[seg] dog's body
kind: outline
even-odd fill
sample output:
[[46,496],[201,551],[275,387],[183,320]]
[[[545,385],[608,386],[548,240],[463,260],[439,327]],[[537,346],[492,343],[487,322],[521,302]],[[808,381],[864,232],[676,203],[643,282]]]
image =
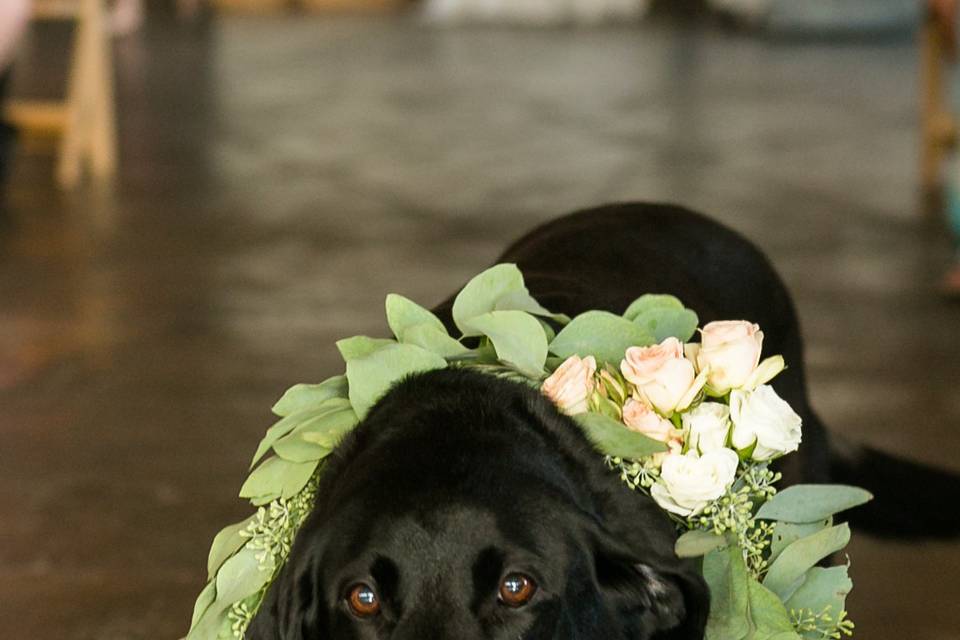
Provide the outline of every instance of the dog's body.
[[[561,415],[546,398],[525,386],[469,371],[444,370],[412,377],[388,392],[327,462],[315,510],[299,534],[287,564],[269,592],[247,635],[254,640],[358,639],[429,640],[586,640],[701,639],[710,600],[698,571],[672,554],[676,534],[669,520],[647,496],[625,489],[568,417]],[[606,207],[574,214],[539,228],[512,246],[498,262],[517,262],[534,297],[550,310],[574,315],[591,308],[621,313],[642,292],[672,293],[698,312],[702,323],[720,319],[747,319],[759,323],[765,333],[764,352],[783,354],[790,366],[773,385],[805,420],[801,453],[785,458],[787,482],[820,482],[864,471],[831,453],[826,433],[806,400],[800,332],[788,293],[764,256],[746,240],[704,217],[676,207],[637,204]],[[498,591],[506,576],[527,575],[538,589],[523,606],[507,606]],[[960,487],[958,479],[899,461],[883,470],[896,482],[900,474],[936,478],[947,492]],[[897,490],[864,520],[880,532],[896,529]],[[349,604],[350,587],[368,584],[377,594],[377,615],[361,616]],[[958,522],[953,515],[916,525],[956,534]],[[435,310],[453,331],[449,301]],[[871,452],[860,457],[868,461],[879,455]]]

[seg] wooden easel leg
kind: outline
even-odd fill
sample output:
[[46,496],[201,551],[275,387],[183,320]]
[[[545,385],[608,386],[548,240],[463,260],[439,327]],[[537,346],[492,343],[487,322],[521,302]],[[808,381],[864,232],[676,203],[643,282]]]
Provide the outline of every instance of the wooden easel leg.
[[931,15],[926,18],[922,27],[920,47],[921,125],[921,146],[920,163],[921,185],[926,193],[933,193],[938,189],[942,181],[941,170],[947,151],[955,141],[956,129],[951,111],[946,102],[945,94],[948,81],[945,72],[948,47],[947,36],[942,25]]
[[77,18],[74,36],[72,58],[69,72],[65,122],[60,145],[57,179],[62,188],[73,188],[78,184],[82,176],[82,160],[85,146],[84,135],[86,130],[85,95],[88,91],[90,71],[89,57],[91,25],[87,15],[87,7],[88,1],[84,0]]
[[116,129],[111,40],[110,40],[101,0],[93,0],[97,10],[95,30],[97,38],[92,41],[93,48],[91,65],[92,75],[90,102],[91,113],[90,158],[92,173],[98,178],[107,178],[114,174],[116,167]]
[[74,41],[74,51],[70,72],[67,102],[67,115],[61,144],[57,178],[63,188],[74,188],[80,181],[86,164],[96,177],[106,177],[114,172],[116,165],[116,142],[112,72],[110,45],[102,0],[82,0]]
[[921,186],[926,192],[936,188],[940,181],[940,164],[942,157],[942,150],[935,134],[936,122],[939,117],[942,106],[942,84],[943,80],[941,52],[938,41],[938,29],[936,24],[931,18],[927,18],[922,26],[920,47],[921,75],[920,81],[921,87],[921,155],[920,160]]

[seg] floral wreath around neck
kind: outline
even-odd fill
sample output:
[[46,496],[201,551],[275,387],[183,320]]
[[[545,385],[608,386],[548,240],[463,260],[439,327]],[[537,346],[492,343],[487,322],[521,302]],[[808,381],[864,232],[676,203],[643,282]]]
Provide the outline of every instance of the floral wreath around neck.
[[[787,640],[839,638],[854,631],[845,609],[845,598],[852,588],[846,565],[823,567],[820,563],[845,547],[851,535],[847,524],[833,524],[834,514],[866,502],[871,496],[859,488],[837,485],[796,485],[778,493],[774,485],[781,477],[769,467],[770,462],[799,448],[802,420],[768,383],[786,367],[779,354],[760,360],[763,334],[758,325],[742,320],[712,322],[698,329],[698,316],[672,295],[646,294],[634,301],[622,315],[593,309],[572,318],[546,311],[529,293],[515,264],[499,264],[474,277],[456,297],[451,314],[463,336],[454,339],[434,314],[401,295],[387,295],[385,312],[395,340],[356,336],[336,342],[347,371],[317,384],[295,384],[271,409],[280,418],[261,440],[239,495],[257,508],[252,516],[217,533],[208,557],[208,582],[197,599],[187,640],[242,639],[266,592],[286,560],[297,531],[313,506],[323,461],[393,383],[412,373],[448,367],[471,367],[534,385],[575,421],[627,488],[646,493],[668,513],[678,528],[677,556],[699,558],[712,595],[706,634],[707,640],[737,640],[760,637]],[[700,343],[687,342],[699,331]]]

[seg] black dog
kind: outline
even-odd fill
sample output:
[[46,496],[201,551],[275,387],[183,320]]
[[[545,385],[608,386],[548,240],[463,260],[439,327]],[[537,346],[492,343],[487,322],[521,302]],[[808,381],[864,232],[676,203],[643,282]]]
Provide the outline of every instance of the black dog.
[[[356,639],[429,640],[701,639],[710,605],[707,589],[696,568],[674,556],[675,528],[650,498],[624,488],[572,422],[534,389],[471,371],[444,370],[410,377],[389,391],[327,461],[315,509],[299,534],[287,564],[269,592],[246,637],[256,640]],[[782,353],[790,366],[773,385],[804,419],[804,443],[798,454],[784,458],[786,482],[848,481],[871,489],[879,499],[853,522],[875,532],[955,535],[960,527],[955,516],[923,504],[905,488],[927,479],[939,492],[925,497],[932,504],[960,491],[958,478],[868,451],[851,449],[846,457],[831,451],[826,432],[806,401],[800,329],[788,293],[764,256],[750,242],[706,218],[675,206],[630,204],[583,211],[545,225],[520,240],[497,261],[518,263],[533,295],[547,308],[573,316],[590,308],[620,312],[645,291],[672,293],[700,314],[701,324],[718,319],[747,319],[759,323],[765,334],[765,353]],[[452,332],[451,300],[435,309]],[[912,504],[916,515],[902,511]]]

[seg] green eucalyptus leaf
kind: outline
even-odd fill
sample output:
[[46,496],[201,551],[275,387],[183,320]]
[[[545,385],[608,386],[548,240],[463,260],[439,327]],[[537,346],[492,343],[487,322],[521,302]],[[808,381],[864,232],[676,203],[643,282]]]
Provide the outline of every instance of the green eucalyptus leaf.
[[776,595],[749,576],[740,548],[735,543],[727,547],[709,552],[703,560],[703,574],[711,593],[711,603],[705,636],[706,640],[800,640],[793,627],[785,607]]
[[553,372],[562,365],[565,359],[557,356],[551,356],[549,354],[546,360],[545,365],[548,371]]
[[216,640],[219,636],[219,632],[223,625],[228,619],[227,611],[232,603],[216,600],[210,604],[196,620],[184,640]]
[[349,400],[337,397],[325,399],[316,407],[293,413],[283,418],[268,429],[264,437],[259,444],[251,463],[251,469],[268,452],[275,442],[289,433],[302,424],[323,415],[350,407]]
[[346,435],[352,431],[360,420],[352,409],[331,415],[324,422],[306,426],[297,434],[308,442],[312,442],[329,449],[334,449]]
[[797,523],[777,522],[771,539],[769,563],[773,562],[787,546],[800,539],[811,535],[831,526],[834,523],[832,517],[827,519],[813,523]]
[[261,570],[256,551],[245,547],[227,560],[219,570],[213,583],[215,598],[195,620],[185,640],[211,640],[218,637],[227,620],[227,612],[231,605],[257,593],[272,577],[272,570]]
[[564,314],[554,313],[541,306],[529,293],[525,286],[522,291],[513,291],[506,294],[497,299],[494,310],[511,310],[524,311],[530,314],[551,319],[561,324],[565,324],[569,322],[570,318]]
[[213,603],[216,597],[216,591],[215,582],[211,579],[206,585],[199,595],[195,603],[191,620],[190,630],[194,629],[201,618]]
[[230,616],[228,614],[221,624],[216,636],[218,640],[236,640],[236,636],[233,632],[233,622]]
[[254,470],[243,484],[239,494],[241,498],[258,498],[268,496],[291,497],[306,485],[317,466],[317,461],[298,463],[288,461],[278,457],[272,457],[267,459]]
[[778,595],[782,601],[788,599],[797,588],[802,577],[809,569],[828,556],[844,548],[850,539],[849,525],[844,523],[823,530],[794,542],[785,548],[770,566],[762,584]]
[[740,549],[733,543],[729,547],[710,552],[703,559],[703,574],[709,588],[711,603],[705,634],[705,640],[741,640],[747,637],[750,627],[748,612],[749,600],[748,574]]
[[317,407],[326,400],[333,398],[347,398],[348,391],[346,377],[341,374],[330,378],[318,384],[297,384],[288,389],[272,408],[272,412],[278,416],[285,417],[301,411]]
[[562,324],[569,321],[568,317],[562,314],[555,314],[542,307],[530,294],[524,283],[522,274],[515,264],[498,264],[475,276],[461,291],[457,296],[452,307],[452,313],[455,324],[465,336],[475,336],[481,334],[469,326],[470,320],[493,311],[523,311],[537,316],[548,317]]
[[622,314],[624,318],[632,321],[640,315],[645,312],[656,309],[667,309],[682,310],[685,308],[682,302],[674,296],[667,294],[644,294],[632,302]]
[[312,477],[319,465],[320,460],[315,460],[303,463],[291,463],[295,465],[289,473],[285,475],[281,489],[281,497],[286,499],[296,496],[306,485]]
[[509,310],[507,311],[492,311],[469,319],[466,325],[470,330],[488,337],[493,344],[499,361],[509,365],[529,376],[537,378],[543,375],[548,346],[546,336],[538,320],[528,313],[521,311]]
[[538,318],[538,321],[543,329],[545,335],[548,343],[552,341],[556,336],[556,332],[551,324],[541,318]]
[[832,515],[865,503],[872,499],[872,495],[863,489],[844,485],[793,485],[778,493],[761,507],[757,514],[756,518],[795,523],[808,523],[822,520]]
[[409,374],[435,369],[445,368],[447,364],[443,357],[412,344],[391,343],[365,356],[348,360],[346,369],[349,383],[350,402],[357,415],[362,419],[379,398],[396,382]]
[[256,550],[249,548],[244,548],[225,562],[217,573],[216,582],[217,602],[232,604],[258,592],[271,578],[272,572],[261,569]]
[[405,341],[404,335],[409,328],[420,325],[427,325],[445,334],[447,333],[443,324],[435,314],[423,307],[403,296],[391,293],[386,298],[385,306],[388,324],[398,341]]
[[275,500],[279,499],[281,497],[281,493],[279,492],[267,494],[260,496],[253,497],[249,499],[251,504],[256,507],[268,505]]
[[492,343],[488,338],[484,337],[478,346],[472,351],[471,365],[496,365],[500,363],[495,349]]
[[402,342],[415,345],[446,358],[456,358],[468,354],[471,350],[464,346],[457,340],[448,335],[445,329],[441,331],[428,322],[409,327],[405,330]]
[[654,343],[654,337],[640,326],[621,317],[605,311],[589,311],[575,317],[569,324],[560,331],[550,345],[550,352],[563,359],[575,354],[584,357],[592,354],[600,363],[607,362],[619,365],[624,356],[626,349],[632,346],[646,346]]
[[750,623],[752,628],[752,633],[747,636],[752,640],[801,640],[800,636],[795,631],[788,613],[780,598],[751,577],[747,582],[748,590]]
[[675,545],[675,552],[677,556],[682,558],[697,557],[703,556],[712,551],[728,543],[724,536],[716,534],[712,531],[698,530],[697,529],[688,531],[679,537]]
[[602,414],[591,412],[585,412],[573,417],[583,429],[586,436],[602,454],[629,459],[638,459],[656,453],[667,450],[667,446],[663,443],[631,430],[622,424]]
[[264,507],[274,501],[280,499],[280,493],[279,492],[275,493],[269,493],[262,496],[258,496],[254,498],[250,498],[250,504],[256,507]]
[[353,337],[342,339],[336,342],[337,348],[345,362],[368,356],[379,350],[388,346],[396,344],[396,340],[380,338],[374,338],[366,336],[353,336]]
[[324,458],[329,454],[343,436],[357,424],[358,420],[352,408],[347,408],[323,414],[301,424],[289,434],[275,443],[273,448],[279,457],[292,462],[307,462]]
[[522,274],[515,264],[498,264],[473,277],[456,297],[452,309],[453,320],[464,336],[480,335],[477,331],[468,326],[469,320],[497,309],[497,301],[513,294],[527,293]]
[[208,556],[208,579],[213,579],[217,571],[223,563],[246,543],[247,539],[239,534],[254,520],[256,516],[251,516],[242,521],[223,528],[214,538]]
[[674,337],[682,342],[686,342],[695,334],[699,321],[697,314],[689,309],[678,309],[662,307],[658,307],[643,311],[634,318],[633,322],[645,329],[658,344],[668,337]]
[[298,434],[292,433],[279,440],[274,446],[274,450],[279,457],[289,462],[302,463],[321,460],[328,456],[333,449],[308,441]]
[[853,584],[848,574],[848,566],[836,566],[827,568],[819,567],[813,567],[807,571],[803,582],[784,604],[789,609],[808,609],[814,612],[819,612],[830,606],[831,615],[836,618],[845,608],[846,597],[851,592]]

